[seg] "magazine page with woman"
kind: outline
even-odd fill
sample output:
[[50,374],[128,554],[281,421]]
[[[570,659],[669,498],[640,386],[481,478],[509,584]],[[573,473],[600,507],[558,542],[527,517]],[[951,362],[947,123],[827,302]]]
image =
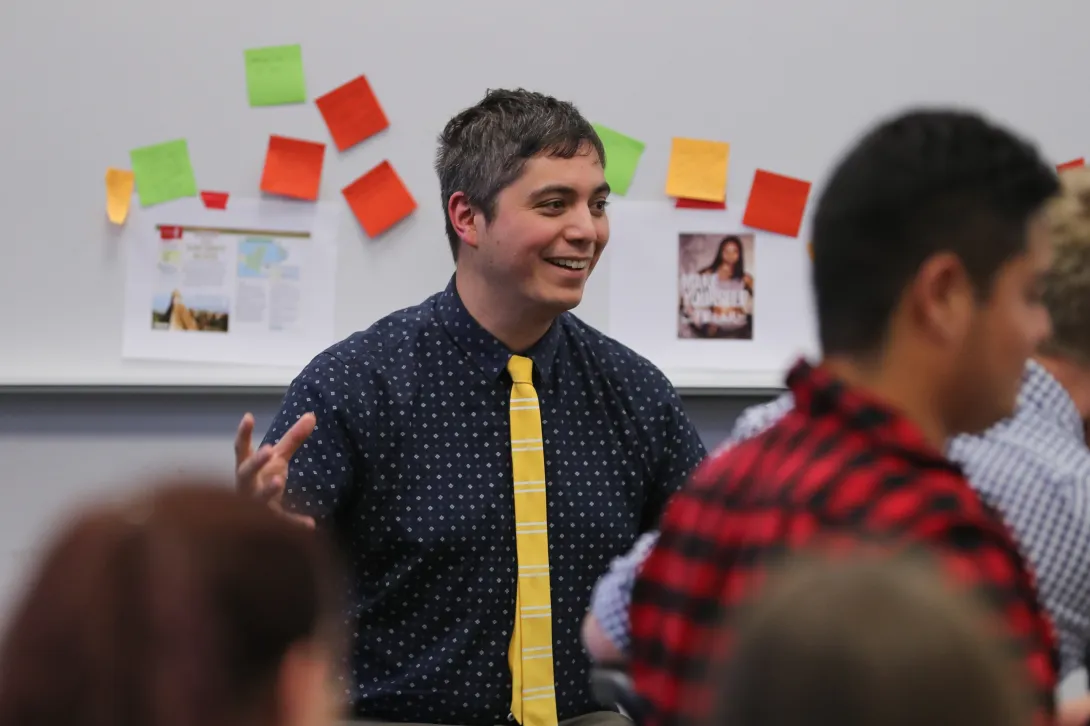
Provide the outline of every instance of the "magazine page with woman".
[[753,275],[746,270],[752,269],[754,261],[754,236],[750,234],[679,234],[679,338],[753,339],[754,291]]

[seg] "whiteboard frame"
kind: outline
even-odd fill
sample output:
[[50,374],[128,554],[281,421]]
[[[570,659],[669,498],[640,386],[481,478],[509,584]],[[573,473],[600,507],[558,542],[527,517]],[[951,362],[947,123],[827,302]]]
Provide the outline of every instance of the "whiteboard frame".
[[[282,395],[298,372],[279,369],[240,369],[234,366],[211,384],[207,375],[173,376],[168,384],[157,374],[127,374],[125,379],[109,376],[93,376],[74,384],[68,376],[28,375],[0,380],[0,394],[18,393],[67,394],[96,393],[154,394],[171,393],[229,395],[245,394]],[[783,376],[775,372],[755,371],[729,371],[700,369],[680,371],[662,371],[681,395],[692,396],[752,396],[778,393],[785,389]]]

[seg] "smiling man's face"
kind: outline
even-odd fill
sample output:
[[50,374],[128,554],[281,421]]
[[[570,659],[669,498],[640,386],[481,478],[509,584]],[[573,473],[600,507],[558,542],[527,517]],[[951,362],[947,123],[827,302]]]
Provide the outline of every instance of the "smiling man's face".
[[572,309],[581,301],[586,281],[597,262],[609,238],[609,224],[605,209],[609,190],[602,165],[594,149],[589,144],[570,159],[541,155],[527,160],[520,177],[497,195],[491,222],[479,221],[480,235],[476,241],[482,271],[492,283],[510,286],[530,306],[556,314]]

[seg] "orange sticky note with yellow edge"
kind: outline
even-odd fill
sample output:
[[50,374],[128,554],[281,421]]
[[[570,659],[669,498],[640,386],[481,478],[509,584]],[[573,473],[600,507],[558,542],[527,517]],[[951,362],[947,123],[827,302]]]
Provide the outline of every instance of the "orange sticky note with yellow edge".
[[811,186],[810,182],[785,176],[762,170],[757,170],[742,221],[743,225],[768,231],[787,236],[796,237],[800,229]]
[[416,209],[415,200],[389,162],[383,161],[341,191],[353,213],[369,237],[375,237],[383,233],[408,216]]
[[713,141],[683,138],[673,138],[665,192],[667,196],[710,202],[725,202],[730,148],[729,143]]
[[321,143],[272,135],[269,142],[264,169],[260,185],[261,192],[312,201],[318,198],[324,160],[325,144]]
[[339,151],[343,151],[359,143],[389,126],[388,119],[374,94],[366,77],[362,75],[353,80],[316,99],[316,104],[325,121],[335,145]]
[[120,225],[125,222],[130,208],[133,194],[135,177],[132,171],[113,168],[108,168],[105,177],[105,181],[107,192],[107,214],[110,221],[114,224]]

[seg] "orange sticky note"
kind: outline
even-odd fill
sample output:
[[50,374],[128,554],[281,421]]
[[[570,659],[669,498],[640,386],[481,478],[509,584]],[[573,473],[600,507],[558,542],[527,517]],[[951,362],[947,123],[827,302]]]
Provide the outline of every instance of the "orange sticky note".
[[337,149],[343,151],[388,127],[389,123],[387,118],[372,90],[367,78],[363,75],[316,99],[316,104],[326,123]]
[[730,145],[724,142],[682,138],[673,138],[665,192],[667,196],[714,202],[725,201]]
[[134,187],[134,172],[113,168],[108,168],[106,173],[105,180],[107,191],[107,216],[113,224],[119,225],[125,222],[130,208]]
[[416,203],[412,196],[388,161],[385,160],[342,190],[348,204],[368,236],[375,237],[381,234],[412,213],[416,208]]
[[325,144],[273,135],[270,138],[260,190],[268,193],[312,201],[318,198],[324,159]]
[[675,204],[675,208],[701,209],[710,210],[726,210],[726,201],[713,202],[683,198],[678,198]]
[[743,225],[793,237],[797,236],[801,225],[811,185],[809,182],[761,170],[756,171],[743,219]]
[[1069,169],[1083,167],[1086,165],[1083,157],[1081,157],[1076,159],[1057,165],[1057,172],[1061,172]]

